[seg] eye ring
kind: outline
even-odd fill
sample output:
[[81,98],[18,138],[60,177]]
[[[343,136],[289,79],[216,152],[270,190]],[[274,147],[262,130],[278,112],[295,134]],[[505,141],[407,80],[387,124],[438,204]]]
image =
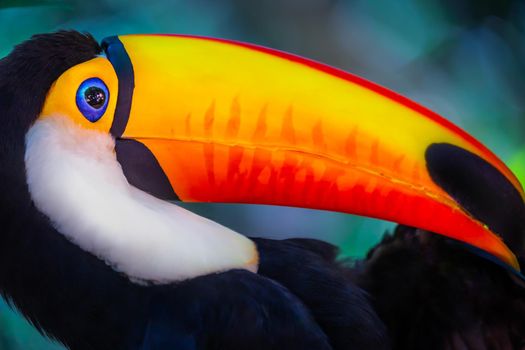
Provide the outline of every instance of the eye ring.
[[107,108],[110,96],[109,91],[105,83],[100,78],[93,77],[82,82],[79,87],[76,94],[76,103],[79,110],[87,120],[93,123],[99,120],[104,114]]

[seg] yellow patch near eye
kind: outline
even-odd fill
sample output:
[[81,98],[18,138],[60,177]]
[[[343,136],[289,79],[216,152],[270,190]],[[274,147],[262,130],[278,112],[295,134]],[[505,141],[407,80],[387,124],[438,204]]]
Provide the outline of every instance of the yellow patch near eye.
[[[98,130],[105,132],[109,132],[113,121],[118,93],[118,78],[110,62],[105,57],[98,57],[73,67],[64,72],[53,84],[49,91],[41,113],[39,118],[58,115],[67,117],[75,123],[86,129]],[[103,80],[109,91],[109,99],[106,111],[102,117],[95,122],[90,122],[79,109],[76,102],[77,91],[82,83],[89,78],[97,78]]]

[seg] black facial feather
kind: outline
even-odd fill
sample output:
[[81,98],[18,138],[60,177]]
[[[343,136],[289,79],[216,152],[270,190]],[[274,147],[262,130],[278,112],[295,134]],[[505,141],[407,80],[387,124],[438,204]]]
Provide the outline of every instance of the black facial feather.
[[[21,182],[25,177],[23,158],[25,134],[42,109],[47,93],[53,82],[65,71],[73,66],[91,59],[101,52],[101,48],[91,35],[72,31],[60,31],[56,33],[35,35],[31,39],[16,46],[9,55],[0,60],[0,165],[0,193],[6,193],[13,192],[12,186],[26,186]],[[12,201],[17,199],[1,195],[0,200],[0,208],[4,213],[8,205],[4,201]],[[22,192],[23,188],[16,187],[18,191]]]
[[90,34],[84,34],[74,31],[60,31],[55,33],[35,35],[31,39],[16,46],[11,53],[0,61],[0,116],[2,124],[2,136],[8,136],[5,131],[19,130],[25,133],[42,108],[46,95],[53,82],[66,70],[76,65],[94,58],[101,52],[101,48]]

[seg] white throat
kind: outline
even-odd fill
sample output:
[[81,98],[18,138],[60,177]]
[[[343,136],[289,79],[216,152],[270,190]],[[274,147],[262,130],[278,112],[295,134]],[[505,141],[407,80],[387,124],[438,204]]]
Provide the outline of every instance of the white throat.
[[257,252],[254,243],[247,238],[221,225],[192,213],[180,207],[152,196],[132,186],[128,183],[116,158],[113,138],[108,134],[80,128],[65,117],[42,117],[32,126],[26,136],[25,163],[30,194],[37,208],[48,217],[55,228],[72,242],[101,259],[118,271],[124,273],[135,281],[146,281],[156,283],[169,283],[211,273],[237,268],[257,271]]

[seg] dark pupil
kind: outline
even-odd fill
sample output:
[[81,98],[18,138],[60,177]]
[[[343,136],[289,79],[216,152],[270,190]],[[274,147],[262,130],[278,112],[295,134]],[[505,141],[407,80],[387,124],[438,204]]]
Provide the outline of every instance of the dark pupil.
[[106,97],[104,91],[101,89],[97,87],[90,87],[85,91],[84,95],[85,101],[91,106],[96,109],[100,109],[104,105]]

